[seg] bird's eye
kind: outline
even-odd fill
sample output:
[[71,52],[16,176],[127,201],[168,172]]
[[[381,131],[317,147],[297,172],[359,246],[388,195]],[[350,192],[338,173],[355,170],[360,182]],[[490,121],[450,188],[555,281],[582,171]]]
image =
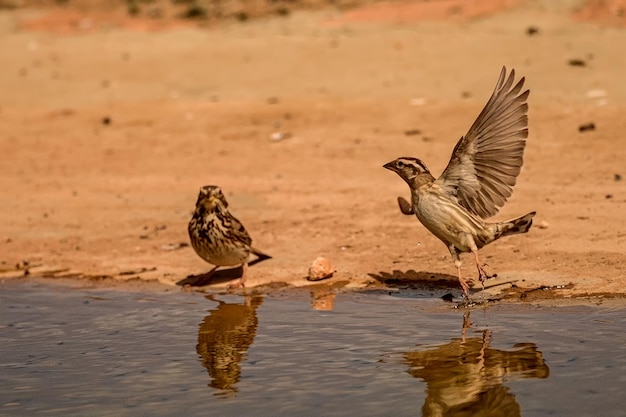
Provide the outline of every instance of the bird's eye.
[[404,167],[404,163],[402,161],[398,161],[396,162],[396,166],[398,169],[402,169]]

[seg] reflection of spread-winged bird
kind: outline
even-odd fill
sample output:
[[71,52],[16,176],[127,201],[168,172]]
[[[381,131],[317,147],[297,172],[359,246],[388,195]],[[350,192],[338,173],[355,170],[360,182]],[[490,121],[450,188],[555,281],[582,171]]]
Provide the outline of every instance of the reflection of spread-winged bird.
[[494,215],[511,195],[522,165],[526,139],[528,135],[527,104],[528,90],[522,92],[524,77],[514,85],[515,72],[511,71],[509,77],[504,67],[492,96],[466,135],[459,140],[454,149],[449,163],[439,178],[435,179],[421,160],[409,157],[399,158],[383,166],[397,174],[410,186],[412,198],[411,204],[400,196],[397,201],[403,214],[416,216],[425,227],[448,247],[458,271],[458,276],[465,298],[469,300],[469,285],[461,275],[460,252],[473,252],[481,283],[488,276],[479,260],[478,250],[501,237],[526,232],[530,229],[535,212],[503,222],[489,223],[484,220]]
[[198,341],[196,349],[201,358],[202,365],[206,368],[212,379],[210,386],[221,390],[234,393],[238,391],[236,385],[238,383],[241,373],[240,365],[248,348],[253,344],[258,324],[257,309],[263,302],[263,296],[246,296],[245,304],[229,304],[218,300],[219,304],[204,320],[199,326]]
[[252,241],[248,233],[239,220],[232,215],[228,209],[228,203],[219,186],[208,185],[200,189],[194,213],[188,225],[188,231],[192,247],[201,258],[216,266],[212,271],[221,266],[243,266],[243,271],[238,286],[244,286],[249,255],[252,253],[261,259],[267,259],[271,257],[252,247]]
[[429,350],[409,352],[403,356],[409,367],[409,374],[426,382],[427,386],[427,396],[422,411],[423,417],[440,416],[453,417],[477,416],[510,417],[521,416],[520,407],[510,389],[502,384],[506,381],[527,378],[548,378],[550,368],[545,364],[542,354],[533,343],[516,344],[513,350],[500,350],[489,347],[489,332],[485,330],[482,337],[452,339],[450,343]]

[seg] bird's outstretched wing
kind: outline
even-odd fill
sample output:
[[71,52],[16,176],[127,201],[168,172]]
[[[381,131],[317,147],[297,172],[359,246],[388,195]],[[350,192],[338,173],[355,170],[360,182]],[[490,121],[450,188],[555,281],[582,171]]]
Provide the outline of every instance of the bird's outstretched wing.
[[527,105],[526,101],[529,95],[529,89],[521,93],[525,78],[523,77],[513,86],[515,79],[514,69],[507,78],[507,68],[503,67],[500,76],[493,93],[486,105],[465,136],[460,139],[453,150],[451,158],[446,168],[436,182],[440,186],[450,195],[457,199],[459,204],[481,218],[492,217],[511,195],[522,165],[526,139],[528,135]]

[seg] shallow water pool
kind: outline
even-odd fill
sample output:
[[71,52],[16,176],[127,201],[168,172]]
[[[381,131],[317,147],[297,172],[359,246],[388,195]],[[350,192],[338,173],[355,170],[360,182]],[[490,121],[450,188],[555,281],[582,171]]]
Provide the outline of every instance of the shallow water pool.
[[10,281],[0,285],[0,416],[503,416],[623,416],[626,385],[626,305],[620,308],[501,306],[465,311],[435,298],[406,293],[314,294],[312,299],[295,296],[250,296],[186,294],[173,290],[168,293],[142,293],[100,289],[71,289],[57,285]]

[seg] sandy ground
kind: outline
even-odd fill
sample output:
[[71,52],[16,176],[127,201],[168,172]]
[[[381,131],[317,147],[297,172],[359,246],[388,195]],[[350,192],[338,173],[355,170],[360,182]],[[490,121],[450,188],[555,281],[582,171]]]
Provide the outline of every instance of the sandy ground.
[[[318,256],[327,256],[337,270],[330,284],[353,287],[447,282],[458,295],[454,266],[445,247],[413,218],[400,215],[395,200],[398,195],[408,196],[407,185],[381,165],[399,156],[419,156],[437,175],[445,166],[455,142],[465,133],[488,98],[503,64],[525,76],[530,90],[530,130],[524,166],[513,195],[495,219],[504,219],[537,210],[536,224],[529,234],[502,239],[480,251],[491,271],[516,284],[494,287],[508,293],[548,287],[549,297],[626,294],[626,85],[624,81],[626,30],[580,13],[581,2],[493,1],[500,6],[479,12],[452,7],[429,15],[402,11],[403,3],[375,3],[396,11],[371,13],[370,9],[294,11],[287,16],[197,25],[172,23],[151,31],[136,17],[134,25],[86,23],[67,10],[0,10],[0,276],[5,279],[28,276],[89,278],[114,283],[120,281],[158,281],[169,286],[210,269],[189,247],[186,228],[200,185],[217,184],[224,188],[234,214],[247,226],[256,246],[274,257],[249,268],[248,285],[307,285],[307,265]],[[470,257],[466,255],[465,274],[476,274]],[[591,123],[596,128],[579,132],[579,126]],[[222,288],[229,282],[217,279],[214,288]]]

